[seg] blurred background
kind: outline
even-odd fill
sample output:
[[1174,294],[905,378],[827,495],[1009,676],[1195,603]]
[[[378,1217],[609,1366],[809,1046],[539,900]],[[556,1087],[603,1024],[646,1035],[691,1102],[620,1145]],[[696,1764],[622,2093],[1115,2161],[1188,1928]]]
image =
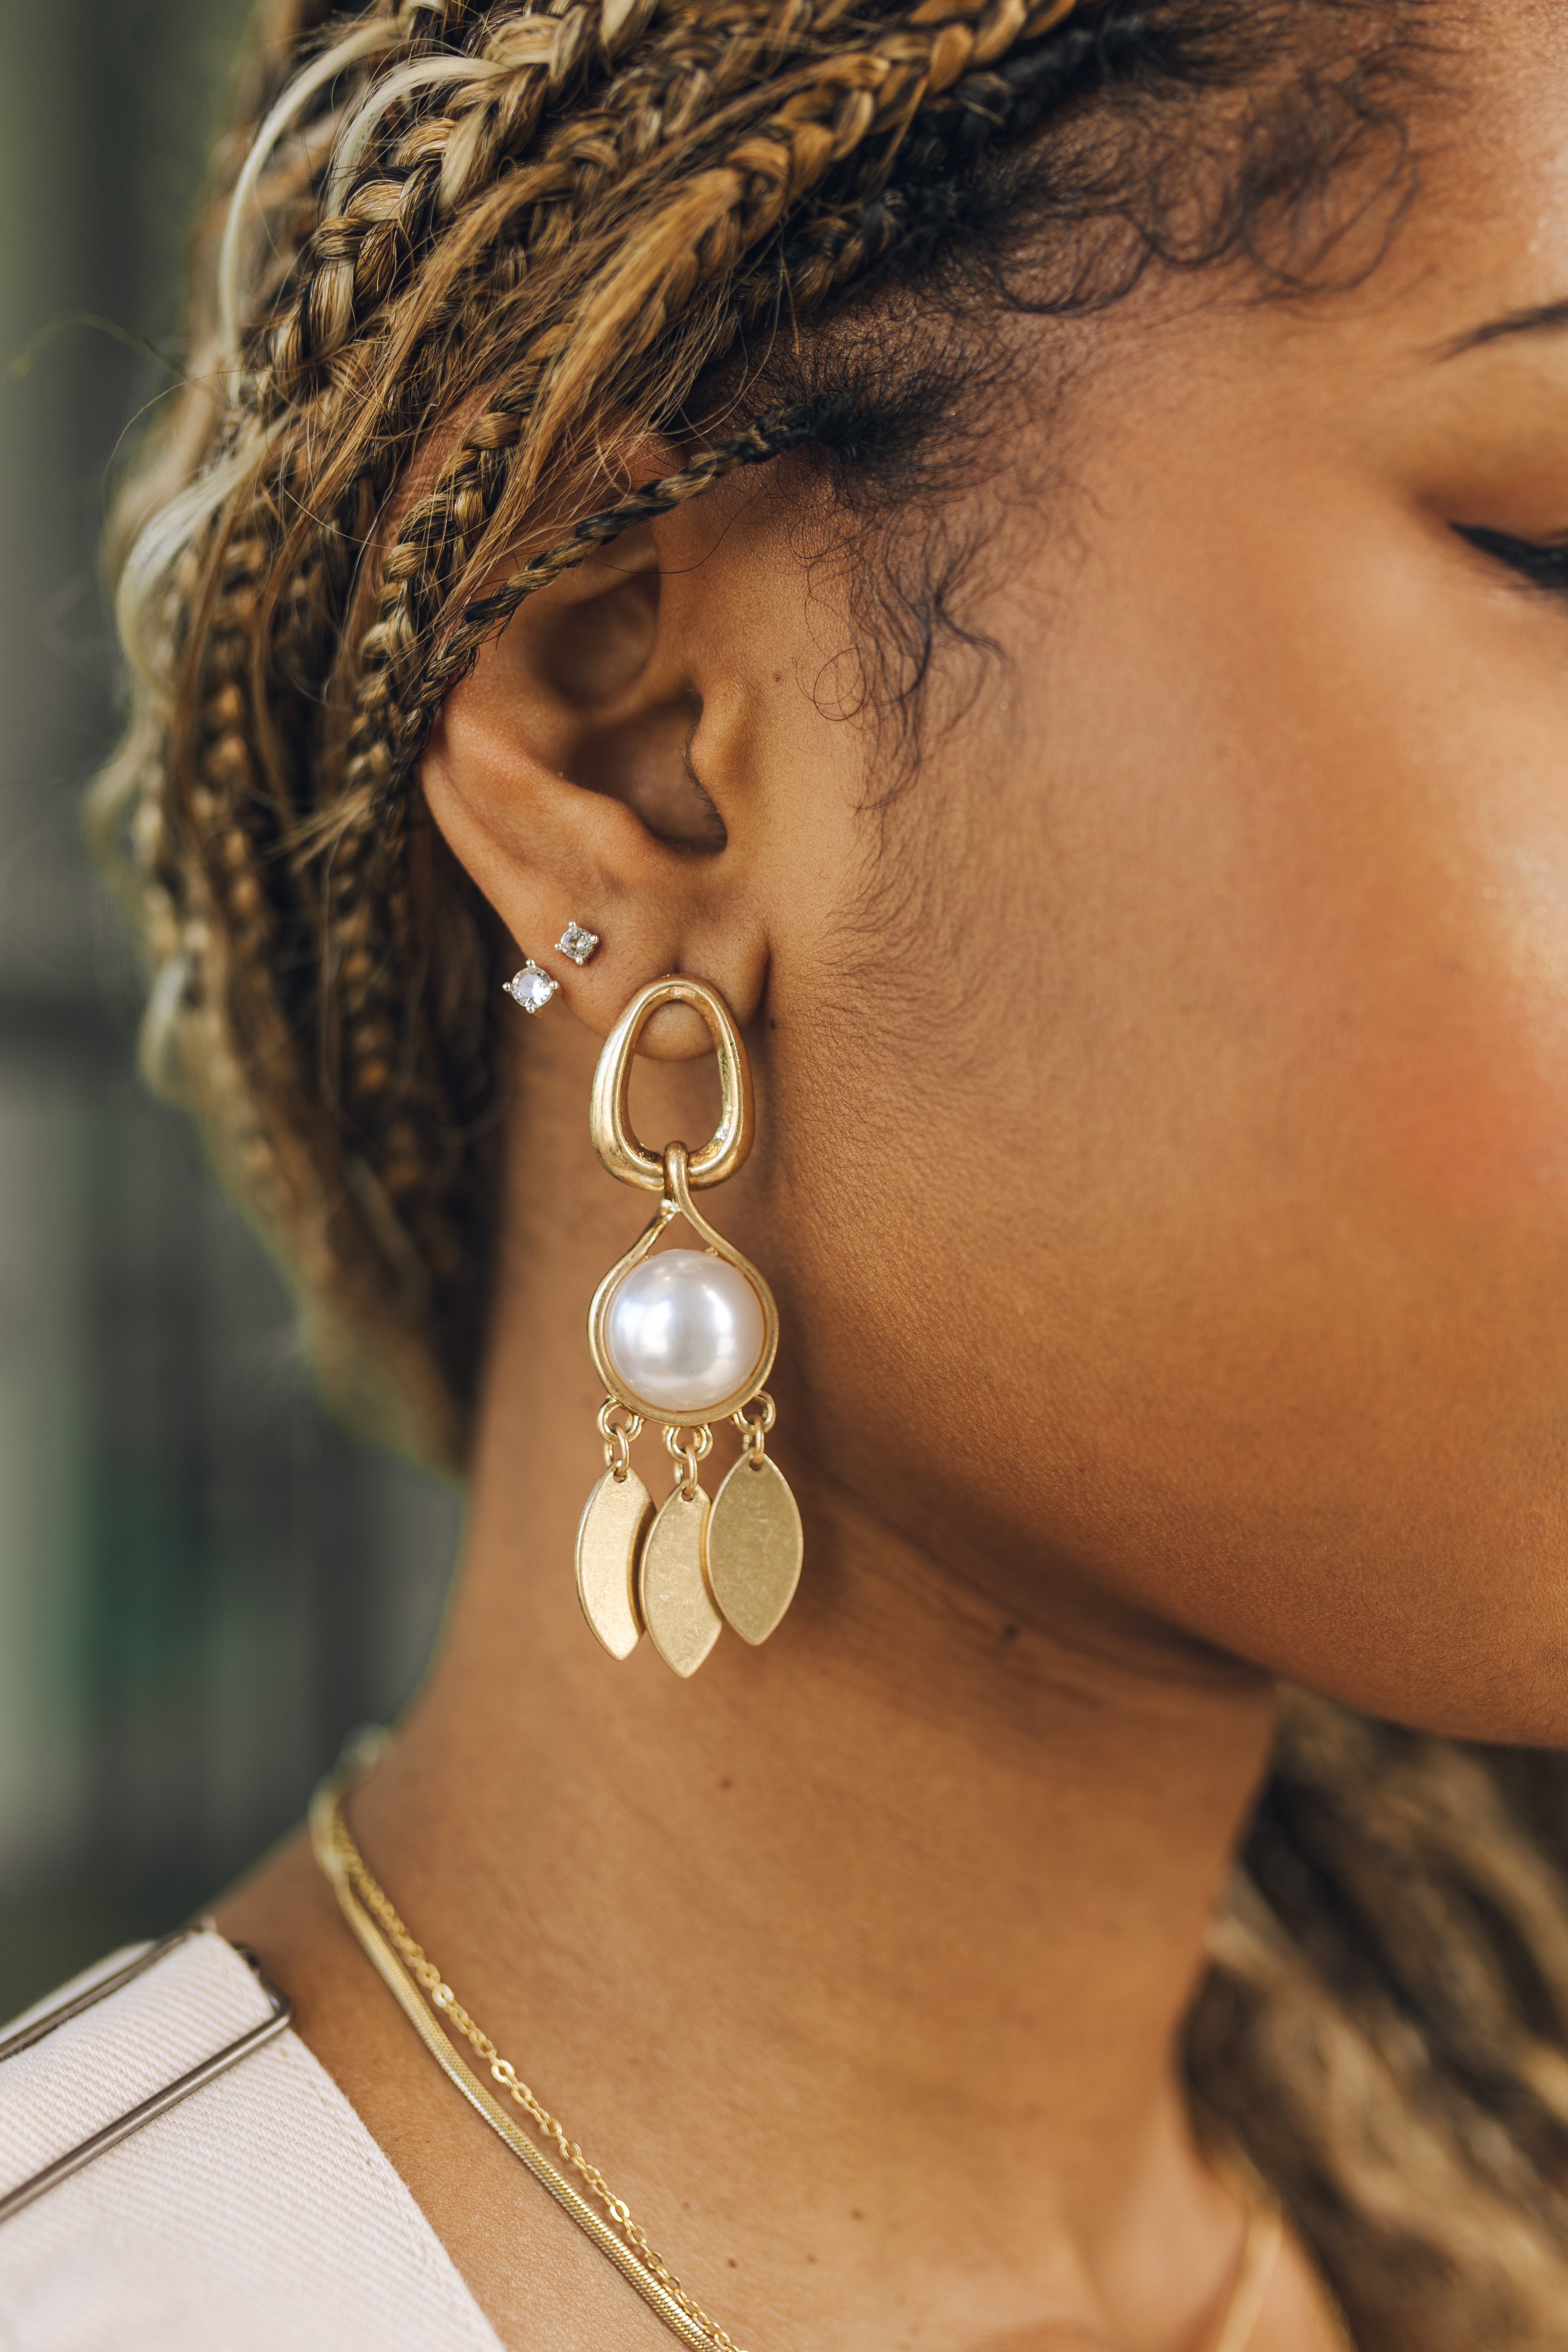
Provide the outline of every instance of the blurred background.
[[134,959],[79,841],[81,791],[115,736],[120,687],[96,548],[127,433],[170,378],[156,356],[175,333],[183,247],[247,12],[240,0],[0,0],[0,2019],[114,1944],[174,1925],[292,1822],[348,1727],[395,1712],[415,1684],[433,1638],[457,1538],[457,1501],[437,1484],[359,1449],[326,1423],[298,1361],[284,1290],[247,1232],[211,1184],[188,1127],[142,1091],[132,1064],[138,988]]

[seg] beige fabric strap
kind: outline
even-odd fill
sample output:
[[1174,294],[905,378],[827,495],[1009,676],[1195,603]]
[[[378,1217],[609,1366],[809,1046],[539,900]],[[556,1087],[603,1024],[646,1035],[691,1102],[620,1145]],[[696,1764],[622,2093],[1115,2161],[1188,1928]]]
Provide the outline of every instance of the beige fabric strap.
[[[499,2352],[500,2343],[411,2194],[342,2094],[294,2033],[286,2029],[26,2203],[0,2226],[0,2347],[8,2352],[328,2352],[365,2346],[386,2352]],[[0,2193],[28,2180],[274,2017],[274,2004],[246,1961],[215,1932],[184,1937],[142,1969],[126,1952],[63,1991],[5,2038],[26,2042],[0,2068]],[[119,1987],[88,2004],[79,1999],[113,1976]],[[52,2031],[31,2032],[54,2011]]]
[[[210,2084],[289,2027],[293,2004],[258,1976],[270,2007],[268,2015],[111,2118],[23,2180],[0,2189],[0,2222],[9,2220],[92,2161]],[[193,1925],[174,1933],[80,1993],[61,2001],[7,2035],[0,2044],[0,2063],[19,2057],[156,1966],[201,1927]]]

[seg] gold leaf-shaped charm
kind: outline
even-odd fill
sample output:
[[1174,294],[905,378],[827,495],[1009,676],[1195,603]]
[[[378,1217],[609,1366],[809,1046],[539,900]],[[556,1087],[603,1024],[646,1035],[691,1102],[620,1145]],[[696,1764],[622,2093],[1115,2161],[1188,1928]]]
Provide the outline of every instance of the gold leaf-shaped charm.
[[711,1589],[725,1617],[746,1642],[759,1645],[774,1631],[790,1605],[800,1578],[804,1537],[798,1509],[786,1480],[770,1458],[742,1459],[724,1479],[713,1506],[708,1531],[708,1562]]
[[710,1500],[700,1486],[688,1497],[678,1486],[658,1511],[644,1544],[639,1581],[640,1613],[659,1655],[680,1676],[689,1676],[706,1660],[723,1623],[709,1586],[705,1552]]
[[637,1595],[637,1559],[642,1533],[653,1503],[644,1482],[629,1468],[619,1480],[608,1469],[591,1493],[579,1525],[575,1556],[578,1596],[587,1622],[605,1648],[616,1659],[626,1659],[636,1647],[642,1631]]

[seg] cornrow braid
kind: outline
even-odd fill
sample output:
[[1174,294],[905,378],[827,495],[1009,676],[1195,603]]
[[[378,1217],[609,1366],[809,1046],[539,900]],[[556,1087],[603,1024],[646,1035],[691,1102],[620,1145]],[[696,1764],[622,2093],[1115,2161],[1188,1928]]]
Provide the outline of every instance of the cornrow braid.
[[[740,467],[763,464],[816,439],[816,413],[799,408],[769,412],[667,477],[649,482],[618,503],[580,520],[563,541],[527,559],[510,580],[464,604],[459,621],[432,655],[416,622],[411,631],[403,583],[416,577],[428,594],[430,574],[402,555],[405,539],[389,563],[383,615],[366,639],[365,673],[358,706],[371,724],[351,742],[347,778],[350,793],[361,782],[369,787],[365,805],[370,816],[416,761],[435,711],[472,665],[481,644],[507,623],[525,599],[633,527],[668,513]],[[487,416],[469,433],[469,445],[478,447],[500,446]],[[384,681],[400,656],[412,673],[401,696]],[[388,708],[396,708],[398,733],[387,754],[385,738]],[[428,518],[414,517],[407,536],[416,541],[429,527]],[[464,558],[462,541],[447,541],[455,564]],[[445,521],[446,501],[433,499],[437,519]],[[514,420],[502,416],[495,422],[510,429]]]
[[[672,474],[575,525],[566,539],[528,560],[510,581],[471,603],[433,657],[423,646],[402,593],[405,579],[416,576],[425,523],[417,509],[389,565],[383,615],[365,638],[357,724],[350,740],[343,793],[336,816],[328,912],[332,934],[342,946],[342,1013],[352,1049],[353,1106],[364,1124],[395,1077],[390,1056],[401,1029],[403,977],[395,955],[408,916],[405,898],[409,796],[404,788],[437,708],[471,665],[481,643],[506,621],[526,597],[637,523],[670,511],[741,466],[760,464],[811,439],[810,419],[784,411],[762,419]],[[406,1145],[416,1086],[411,1072],[395,1100],[399,1140]],[[405,1150],[391,1189],[412,1188]],[[395,681],[404,672],[410,676],[407,700],[400,700]],[[443,1255],[435,1271],[448,1276],[456,1262]],[[484,446],[486,419],[470,437]],[[437,1106],[427,1095],[421,1107],[427,1118]]]
[[[138,679],[132,736],[98,794],[156,967],[144,1041],[149,1070],[202,1110],[222,1166],[296,1277],[317,1357],[350,1409],[455,1467],[465,1460],[490,1278],[504,1098],[493,919],[430,825],[416,778],[441,701],[524,599],[609,541],[735,474],[791,457],[841,477],[843,447],[876,444],[878,389],[835,380],[827,322],[898,278],[1062,314],[1110,302],[1143,268],[1262,259],[1282,175],[1303,194],[1382,141],[1398,164],[1402,27],[1424,0],[379,0],[336,14],[325,0],[273,0],[244,118],[219,157],[226,205],[199,247],[188,392],[129,495],[120,601]],[[1188,2025],[1187,2068],[1196,2111],[1245,2147],[1293,2210],[1370,2352],[1561,2352],[1568,2289],[1568,1850],[1561,1761],[1505,1759],[1397,1733],[1305,1698],[1295,1701]],[[630,424],[663,432],[682,454],[673,472],[627,491],[617,456]],[[910,356],[890,333],[878,342],[892,411]],[[1034,259],[1024,296],[1005,266],[1026,236]],[[427,448],[446,454],[408,498]]]
[[[472,660],[479,645],[527,595],[626,528],[700,492],[735,466],[762,463],[810,439],[805,418],[767,420],[695,459],[666,480],[580,524],[565,541],[526,562],[505,589],[468,598],[459,621],[437,646],[437,614],[452,593],[452,580],[472,572],[495,540],[495,518],[509,503],[509,457],[525,449],[524,424],[548,393],[554,349],[580,362],[581,319],[569,313],[525,364],[531,384],[513,393],[514,407],[492,407],[469,432],[436,488],[410,514],[388,559],[381,610],[362,647],[363,672],[341,813],[340,881],[357,884],[356,832],[377,844],[382,869],[398,847],[400,793],[438,705]],[[934,26],[930,40],[889,35],[877,49],[836,61],[833,71],[789,99],[760,137],[753,135],[731,158],[725,217],[742,247],[766,236],[783,205],[878,129],[907,127],[922,97],[946,91],[972,64],[986,64],[1021,33],[1047,31],[1068,15],[1068,0],[1045,0],[1032,11],[1018,0],[1005,5],[945,12],[931,5],[915,14]],[[853,230],[815,247],[794,298],[797,309],[820,304],[837,279],[861,274],[879,252],[866,219],[875,205],[884,248],[892,239],[897,214],[879,199],[888,171],[878,169]],[[659,307],[646,310],[643,275],[634,272],[640,332],[653,340],[665,321]],[[700,238],[693,258],[720,277],[737,258],[726,248],[703,254]],[[612,288],[607,317],[625,339],[625,285]],[[368,985],[384,963],[362,941],[356,962]],[[686,65],[710,94],[718,74],[708,58]],[[378,1055],[360,1092],[381,1092],[387,1072]],[[350,1006],[361,1038],[370,1036],[363,998]],[[596,175],[605,174],[602,142],[588,142]],[[666,117],[681,122],[687,110],[666,93]],[[363,910],[376,894],[355,887],[354,899]],[[679,279],[663,299],[671,305],[684,295]],[[541,168],[547,180],[560,160],[549,153]],[[292,365],[302,336],[278,360]],[[418,150],[428,160],[435,151],[426,131]],[[735,43],[721,53],[733,71]],[[300,300],[307,311],[318,279]],[[987,91],[987,121],[997,118]],[[647,144],[646,112],[637,135]]]
[[[207,573],[231,583],[197,633],[211,664],[248,693],[234,730],[267,757],[244,789],[205,740],[188,747],[203,784],[173,796],[188,821],[223,796],[233,885],[277,924],[273,956],[235,958],[225,982],[239,1060],[282,1066],[309,1055],[314,1151],[332,1171],[315,1205],[324,1255],[383,1304],[394,1298],[447,1392],[472,1378],[478,1307],[460,1278],[473,1254],[458,1238],[484,1222],[485,1134],[498,1126],[485,1022],[470,999],[437,1023],[407,939],[411,859],[445,867],[407,784],[441,698],[520,600],[627,526],[810,439],[803,419],[772,415],[586,520],[496,588],[489,577],[526,523],[569,398],[584,399],[584,343],[606,334],[616,356],[584,406],[647,408],[650,375],[668,411],[722,346],[718,322],[751,254],[758,283],[735,308],[737,319],[817,306],[891,246],[897,214],[886,202],[896,143],[923,100],[962,100],[964,70],[1064,20],[1066,0],[957,2],[864,41],[842,7],[795,5],[757,25],[749,10],[566,9],[548,20],[468,11],[463,51],[437,47],[429,11],[415,16],[401,51],[383,19],[367,86],[331,148],[310,125],[303,133],[341,205],[309,233],[247,334],[247,362],[218,453],[258,452],[248,488],[212,520]],[[340,631],[381,510],[450,381],[456,343],[471,345],[479,270],[500,292],[492,396],[386,551],[374,617],[351,648]],[[868,194],[839,189],[828,218],[850,227],[801,248],[802,284],[762,249],[817,182],[866,149]],[[484,965],[482,910],[465,903],[452,926],[476,974]],[[321,713],[350,709],[328,792]],[[635,226],[651,194],[664,200],[659,237]],[[780,102],[755,86],[759,63],[778,72]],[[466,898],[459,877],[442,872],[447,897]],[[255,592],[234,574],[242,550]]]
[[[740,335],[811,316],[961,229],[986,159],[1062,110],[1223,71],[1223,45],[1193,38],[1180,11],[1043,0],[921,0],[918,6],[565,0],[547,17],[510,5],[376,6],[329,29],[315,5],[276,22],[272,50],[300,69],[242,165],[217,264],[234,392],[183,499],[130,567],[132,625],[168,686],[143,719],[167,740],[158,814],[157,936],[176,940],[187,992],[155,994],[155,1020],[174,1031],[190,1013],[209,1067],[215,1019],[270,1098],[246,1150],[286,1153],[289,1249],[332,1270],[345,1330],[392,1321],[384,1349],[448,1454],[459,1455],[478,1349],[487,1208],[499,1115],[481,981],[489,950],[484,916],[425,828],[410,777],[440,698],[520,596],[651,506],[595,497],[605,420],[619,412],[668,426]],[[479,387],[485,400],[436,481],[384,541],[384,519],[422,437]],[[735,464],[760,464],[810,436],[773,424],[693,456],[653,497],[692,495]],[[432,986],[406,924],[434,892],[447,911],[442,986]],[[576,505],[593,520],[519,568],[534,511]],[[266,926],[218,971],[213,907]],[[224,685],[225,729],[215,733],[203,675]],[[258,257],[247,299],[241,294],[247,236]],[[382,581],[362,626],[367,565]],[[178,549],[179,579],[153,557]]]

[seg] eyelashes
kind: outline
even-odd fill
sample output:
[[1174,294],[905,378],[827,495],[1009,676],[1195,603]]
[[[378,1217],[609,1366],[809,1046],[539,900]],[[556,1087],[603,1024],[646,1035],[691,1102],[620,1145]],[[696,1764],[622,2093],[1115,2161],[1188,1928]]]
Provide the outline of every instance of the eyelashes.
[[1481,527],[1452,526],[1458,537],[1535,587],[1568,597],[1568,541],[1553,542],[1534,541]]

